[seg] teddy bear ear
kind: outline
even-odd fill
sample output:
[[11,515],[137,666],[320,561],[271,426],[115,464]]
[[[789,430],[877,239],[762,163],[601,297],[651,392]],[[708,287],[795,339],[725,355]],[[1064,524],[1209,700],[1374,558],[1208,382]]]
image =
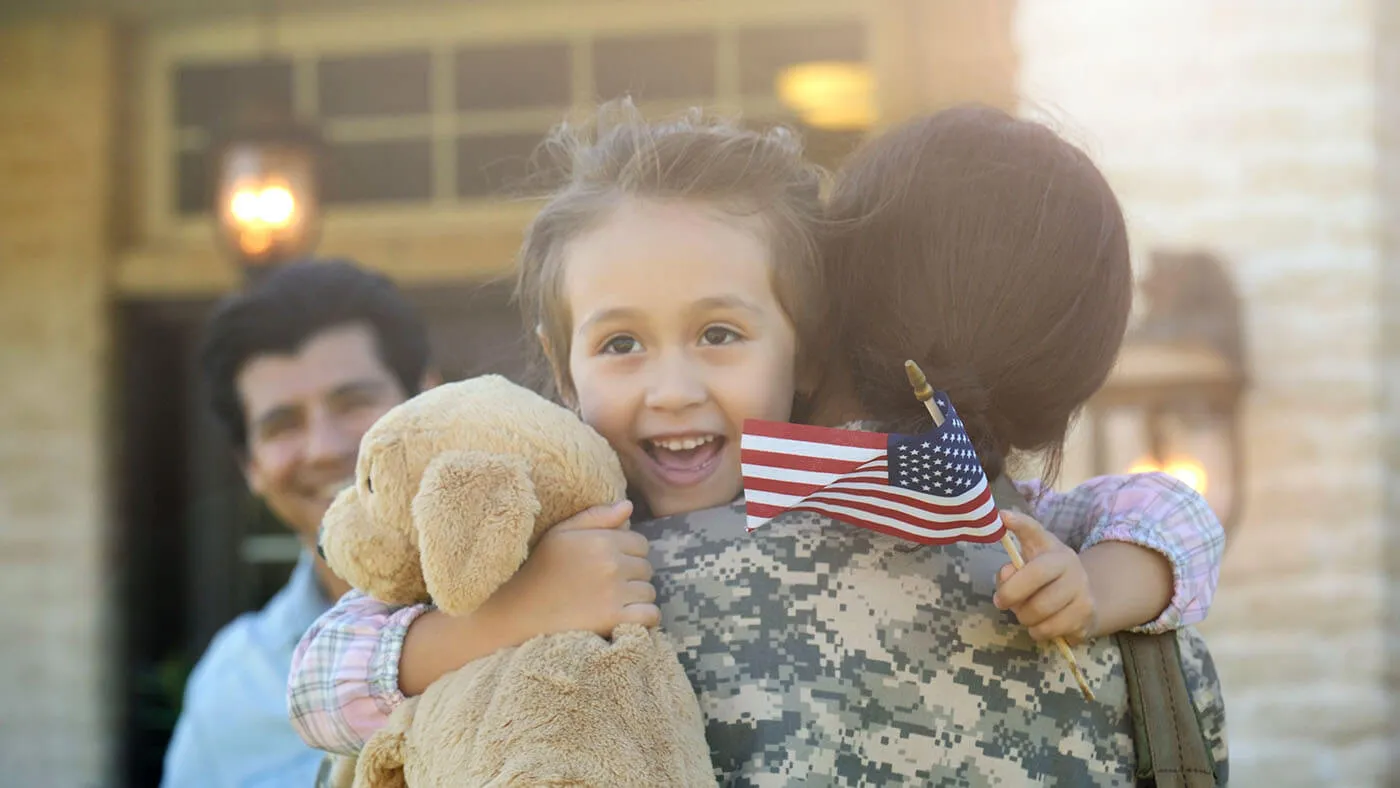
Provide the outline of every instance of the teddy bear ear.
[[526,460],[519,456],[460,450],[441,453],[430,462],[412,506],[426,588],[439,609],[455,616],[472,612],[517,571],[527,556],[541,509]]

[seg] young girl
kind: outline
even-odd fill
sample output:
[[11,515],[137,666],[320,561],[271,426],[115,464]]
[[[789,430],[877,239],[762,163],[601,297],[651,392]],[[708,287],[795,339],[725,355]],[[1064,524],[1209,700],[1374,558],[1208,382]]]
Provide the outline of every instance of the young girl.
[[[830,342],[818,253],[821,173],[803,160],[798,143],[784,131],[754,132],[694,115],[668,124],[646,124],[628,104],[605,108],[593,135],[565,127],[550,144],[567,155],[571,178],[532,222],[521,255],[520,289],[527,325],[534,326],[554,371],[561,398],[607,438],[619,455],[636,495],[654,517],[726,504],[741,492],[739,442],[744,418],[788,420],[794,401],[813,397],[818,366],[803,355]],[[294,660],[289,692],[294,723],[312,746],[343,753],[355,752],[405,694],[416,694],[442,674],[492,650],[560,629],[587,628],[604,634],[641,603],[618,596],[570,626],[566,616],[490,611],[491,620],[511,619],[510,636],[475,639],[461,635],[473,626],[422,606],[393,610],[352,592],[305,635]],[[1071,552],[1049,550],[1026,566],[1024,588],[1002,600],[1028,625],[1045,624],[1036,636],[1084,635],[1098,630],[1093,619],[1162,628],[1200,619],[1214,587],[1219,550],[1176,549],[1196,535],[1198,519],[1216,523],[1198,496],[1157,476],[1122,478],[1115,486],[1142,493],[1137,499],[1098,486],[1106,499],[1086,526],[1129,549],[1120,559],[1138,569],[1129,587],[1099,586]],[[576,561],[599,566],[598,577],[612,577],[607,566],[633,566],[640,546],[617,540],[613,556],[601,549]],[[1045,493],[1035,512],[1044,521],[1069,526],[1061,511],[1083,505],[1084,497]],[[591,525],[619,526],[629,513],[625,506],[607,514],[585,513]],[[520,576],[542,585],[558,579],[526,565]],[[586,532],[572,520],[556,530],[561,537]],[[1138,585],[1155,593],[1130,593]]]

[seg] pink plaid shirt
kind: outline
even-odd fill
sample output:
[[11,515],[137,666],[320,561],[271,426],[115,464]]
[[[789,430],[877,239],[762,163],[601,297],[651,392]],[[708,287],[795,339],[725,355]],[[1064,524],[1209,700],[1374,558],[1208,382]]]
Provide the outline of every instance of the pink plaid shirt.
[[[1225,538],[1223,527],[1203,498],[1177,479],[1161,473],[1097,477],[1063,494],[1043,489],[1039,482],[1017,482],[1017,487],[1034,505],[1035,517],[1068,546],[1081,552],[1102,540],[1135,543],[1162,553],[1173,566],[1174,586],[1172,602],[1157,619],[1134,630],[1153,634],[1204,620],[1217,585]],[[430,605],[390,606],[352,590],[317,620],[303,636],[293,656],[288,692],[291,723],[310,746],[346,755],[357,753],[404,697],[398,686],[399,662],[407,628]]]

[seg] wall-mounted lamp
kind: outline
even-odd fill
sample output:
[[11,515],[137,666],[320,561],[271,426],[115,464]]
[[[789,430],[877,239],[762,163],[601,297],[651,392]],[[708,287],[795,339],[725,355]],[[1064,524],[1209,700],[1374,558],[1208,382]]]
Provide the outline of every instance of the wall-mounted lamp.
[[776,92],[781,102],[812,127],[830,130],[862,130],[870,128],[876,120],[875,89],[873,74],[868,64],[848,61],[818,61],[793,65],[781,71],[776,80]]
[[1229,532],[1238,522],[1243,499],[1244,465],[1240,423],[1240,406],[1246,380],[1239,301],[1233,285],[1220,262],[1210,254],[1161,252],[1152,255],[1152,272],[1142,285],[1148,305],[1142,319],[1128,334],[1115,369],[1086,410],[1096,474],[1161,470],[1178,477],[1204,495]]
[[313,129],[276,116],[263,116],[241,122],[215,149],[215,214],[219,238],[249,275],[272,266],[308,255],[318,241],[320,225],[320,138]]

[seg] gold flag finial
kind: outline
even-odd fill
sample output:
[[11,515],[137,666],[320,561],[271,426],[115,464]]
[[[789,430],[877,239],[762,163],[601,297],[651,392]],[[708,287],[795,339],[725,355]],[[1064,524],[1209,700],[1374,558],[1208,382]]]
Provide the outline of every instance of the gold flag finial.
[[924,403],[933,419],[936,426],[943,426],[944,416],[933,400],[933,391],[919,365],[914,360],[906,360],[904,365],[907,377],[917,399]]

